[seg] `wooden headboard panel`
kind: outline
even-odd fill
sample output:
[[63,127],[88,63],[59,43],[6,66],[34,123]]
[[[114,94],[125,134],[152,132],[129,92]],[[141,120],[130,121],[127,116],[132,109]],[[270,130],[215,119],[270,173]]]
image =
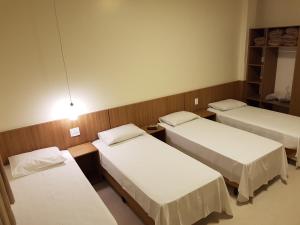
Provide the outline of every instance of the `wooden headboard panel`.
[[154,124],[158,122],[158,118],[169,113],[175,112],[177,111],[184,110],[184,94],[179,94],[157,99],[147,101],[139,103],[123,106],[115,108],[109,110],[110,123],[112,128],[115,127],[130,123],[133,123],[139,126],[143,126],[151,124]]
[[[226,99],[231,98],[239,100],[242,100],[243,86],[243,81],[234,81],[236,82],[232,82],[219,85],[187,92],[185,95],[185,110],[188,111],[194,112],[201,109],[205,109],[209,106],[207,105],[212,102]],[[195,98],[198,98],[198,105],[195,105],[194,102]]]
[[[57,146],[61,149],[65,149],[71,146],[95,140],[98,132],[129,123],[133,123],[139,126],[143,126],[157,123],[159,117],[170,113],[183,110],[192,111],[207,108],[207,103],[228,98],[242,99],[242,90],[244,82],[240,81],[236,81],[202,89],[192,91],[185,93],[169,96],[147,101],[119,107],[87,114],[80,117],[77,121],[63,120],[54,121],[3,132],[0,133],[0,152],[4,161],[7,162],[7,157],[37,149],[53,146]],[[75,127],[80,127],[81,136],[70,138],[69,129]],[[199,104],[195,107],[194,100],[197,96],[199,100]]]
[[[80,117],[77,121],[63,120],[59,120],[26,127],[0,133],[0,151],[3,159],[6,163],[9,156],[18,154],[38,149],[52,146],[56,146],[61,149],[65,149],[71,146],[95,140],[99,131],[106,130],[110,128],[108,113],[108,110],[104,110],[80,116]],[[70,136],[69,129],[75,127],[79,127],[81,134],[80,136],[72,138]]]

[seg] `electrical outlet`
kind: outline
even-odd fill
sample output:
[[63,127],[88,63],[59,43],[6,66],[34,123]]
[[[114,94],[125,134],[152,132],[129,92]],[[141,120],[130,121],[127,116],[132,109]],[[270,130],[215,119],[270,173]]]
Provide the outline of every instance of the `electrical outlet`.
[[80,131],[79,127],[74,128],[70,129],[70,133],[71,137],[72,137],[80,136]]
[[198,98],[195,98],[194,100],[194,104],[197,105],[198,105],[199,101],[198,103]]

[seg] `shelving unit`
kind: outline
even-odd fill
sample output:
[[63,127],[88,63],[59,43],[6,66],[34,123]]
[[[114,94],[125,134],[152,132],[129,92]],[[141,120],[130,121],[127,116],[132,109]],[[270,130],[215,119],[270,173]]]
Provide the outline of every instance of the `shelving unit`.
[[[250,29],[249,36],[248,54],[247,71],[247,75],[245,85],[245,100],[249,105],[292,114],[300,116],[300,51],[298,51],[298,47],[300,47],[300,26],[294,26],[290,27],[283,27],[261,28]],[[267,101],[265,99],[267,95],[274,93],[276,77],[278,56],[279,49],[284,49],[282,48],[297,52],[291,100],[291,102]],[[286,42],[282,42],[276,46],[271,41],[272,34],[277,31],[285,33],[287,28],[297,28],[299,34],[297,44],[294,46],[285,46]]]

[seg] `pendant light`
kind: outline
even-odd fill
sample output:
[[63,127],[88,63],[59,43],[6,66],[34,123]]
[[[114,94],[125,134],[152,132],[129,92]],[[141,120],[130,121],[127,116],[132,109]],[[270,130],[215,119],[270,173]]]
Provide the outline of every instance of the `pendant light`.
[[57,13],[56,0],[53,0],[53,7],[55,15],[55,19],[56,23],[57,32],[59,39],[60,51],[63,64],[66,82],[68,93],[69,101],[68,118],[71,120],[75,120],[78,118],[79,114],[77,111],[72,98],[70,86],[70,80],[64,54],[63,44],[60,26],[58,17]]

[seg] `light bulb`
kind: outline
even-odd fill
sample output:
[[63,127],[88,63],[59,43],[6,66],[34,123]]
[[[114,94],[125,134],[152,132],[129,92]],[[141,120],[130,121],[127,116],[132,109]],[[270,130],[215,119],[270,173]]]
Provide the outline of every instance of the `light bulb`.
[[59,100],[53,105],[52,114],[52,119],[54,120],[58,119],[62,119],[77,120],[79,116],[88,112],[86,105],[81,101],[77,99],[72,99],[72,102],[68,101],[70,100],[64,99],[63,98]]

